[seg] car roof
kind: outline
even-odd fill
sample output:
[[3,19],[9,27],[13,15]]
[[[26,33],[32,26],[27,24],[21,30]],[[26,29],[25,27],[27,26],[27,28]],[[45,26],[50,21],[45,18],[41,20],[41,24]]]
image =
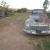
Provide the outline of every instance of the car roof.
[[31,12],[34,13],[43,13],[43,9],[35,9]]

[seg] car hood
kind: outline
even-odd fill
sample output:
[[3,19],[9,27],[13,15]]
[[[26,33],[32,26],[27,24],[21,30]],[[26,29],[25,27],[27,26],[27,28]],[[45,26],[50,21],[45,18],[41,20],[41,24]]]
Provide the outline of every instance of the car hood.
[[36,19],[40,20],[39,19],[41,18],[37,15],[31,15],[33,16],[29,16],[31,17],[29,18],[25,21],[25,25],[28,26],[39,26],[37,25],[42,26],[48,26],[48,24],[46,24],[42,22],[43,23],[39,22],[35,22]]

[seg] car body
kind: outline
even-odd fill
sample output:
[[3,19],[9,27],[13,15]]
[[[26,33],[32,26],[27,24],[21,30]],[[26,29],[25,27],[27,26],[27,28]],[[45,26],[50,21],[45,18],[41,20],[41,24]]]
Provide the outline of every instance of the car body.
[[50,24],[48,22],[48,16],[46,15],[44,16],[43,10],[40,10],[37,9],[33,10],[31,17],[30,15],[29,18],[25,21],[24,32],[31,34],[39,35],[44,34],[50,34]]

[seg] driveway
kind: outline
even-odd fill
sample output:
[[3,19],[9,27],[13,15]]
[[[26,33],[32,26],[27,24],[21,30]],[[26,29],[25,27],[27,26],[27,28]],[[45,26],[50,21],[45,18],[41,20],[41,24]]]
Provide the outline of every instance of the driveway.
[[2,28],[0,28],[0,50],[33,50],[33,46],[32,45],[28,43],[28,39],[24,34],[22,30],[22,25],[20,23],[16,22],[11,22],[13,23],[9,23],[9,25]]

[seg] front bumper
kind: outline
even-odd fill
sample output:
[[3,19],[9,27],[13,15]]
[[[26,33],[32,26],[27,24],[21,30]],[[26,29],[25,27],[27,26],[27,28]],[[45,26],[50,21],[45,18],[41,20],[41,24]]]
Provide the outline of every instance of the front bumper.
[[36,31],[32,30],[34,31],[30,30],[25,30],[24,28],[24,32],[31,34],[36,34]]
[[46,34],[46,35],[50,34],[50,30],[41,31],[41,33],[37,33],[36,30],[28,30],[24,29],[24,33],[25,32],[29,34],[40,35]]

